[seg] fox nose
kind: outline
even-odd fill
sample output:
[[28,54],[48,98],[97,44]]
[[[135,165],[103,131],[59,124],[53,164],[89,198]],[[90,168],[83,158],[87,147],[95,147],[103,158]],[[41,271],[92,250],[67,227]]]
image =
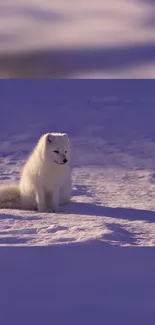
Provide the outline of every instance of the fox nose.
[[67,163],[67,159],[65,159],[64,158],[63,163]]

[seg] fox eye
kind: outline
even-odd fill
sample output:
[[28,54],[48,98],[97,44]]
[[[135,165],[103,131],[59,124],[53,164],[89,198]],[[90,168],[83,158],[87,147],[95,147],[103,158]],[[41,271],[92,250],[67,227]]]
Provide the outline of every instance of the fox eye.
[[55,153],[59,154],[59,151],[58,150],[54,150]]

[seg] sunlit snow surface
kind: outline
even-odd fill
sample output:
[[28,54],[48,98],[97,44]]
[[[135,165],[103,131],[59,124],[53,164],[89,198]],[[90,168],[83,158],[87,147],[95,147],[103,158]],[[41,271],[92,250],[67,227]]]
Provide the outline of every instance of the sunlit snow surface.
[[57,214],[7,210],[0,210],[0,324],[9,325],[33,325],[52,324],[57,325],[132,324],[138,325],[155,324],[155,283],[154,279],[155,269],[154,247],[155,243],[155,130],[154,126],[155,116],[155,81],[91,81],[65,80],[33,81],[9,80],[0,82],[1,115],[0,142],[0,178],[2,183],[18,180],[20,171],[27,156],[42,133],[52,131],[68,132],[72,147],[72,171],[73,185],[72,202]]
[[0,244],[23,245],[43,245],[98,240],[114,245],[122,246],[131,245],[154,246],[155,242],[154,233],[155,203],[154,199],[155,179],[154,169],[155,153],[155,133],[154,128],[155,106],[155,98],[153,92],[154,82],[148,81],[119,81],[74,81],[10,81],[2,82],[1,99],[2,103],[1,108],[2,119],[1,124],[1,161],[0,166],[2,183],[19,180],[20,171],[26,158],[40,136],[43,132],[58,131],[64,131],[68,133],[71,139],[72,155],[72,176],[73,182],[72,201],[68,207],[61,208],[58,214],[5,210],[1,210],[0,217]]

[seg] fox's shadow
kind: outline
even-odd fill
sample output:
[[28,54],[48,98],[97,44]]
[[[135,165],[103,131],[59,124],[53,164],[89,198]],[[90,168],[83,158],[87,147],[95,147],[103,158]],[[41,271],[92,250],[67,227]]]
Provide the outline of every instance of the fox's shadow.
[[10,219],[11,220],[19,220],[19,221],[23,220],[32,221],[39,220],[42,218],[39,216],[31,216],[27,215],[29,216],[24,216],[24,217],[19,215],[18,217],[18,215],[14,215],[14,214],[9,212],[9,211],[8,209],[8,213],[0,213],[0,220]]
[[94,216],[101,216],[114,218],[119,219],[123,219],[132,221],[141,220],[146,221],[151,223],[155,223],[155,211],[147,210],[136,209],[132,208],[116,207],[116,208],[104,206],[99,205],[86,202],[79,202],[71,201],[71,202],[65,209],[64,213],[67,214],[87,215]]

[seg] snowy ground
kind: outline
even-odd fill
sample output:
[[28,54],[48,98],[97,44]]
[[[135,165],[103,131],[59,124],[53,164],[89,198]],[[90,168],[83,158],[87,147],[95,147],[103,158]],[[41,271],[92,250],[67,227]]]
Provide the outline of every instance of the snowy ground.
[[79,167],[74,169],[73,174],[73,178],[74,182],[72,203],[58,214],[44,213],[41,214],[29,212],[11,211],[3,210],[0,214],[0,245],[44,245],[99,240],[113,245],[122,246],[130,245],[149,246],[155,246],[155,219],[154,184],[151,172],[141,171],[125,171],[120,169],[96,167]]
[[19,0],[0,0],[0,76],[11,77],[39,77],[55,76],[53,77],[106,78],[154,78],[155,74],[155,2],[147,0],[98,0],[91,2],[88,0],[82,0],[77,2],[70,0],[58,0],[54,2],[46,0],[23,0],[22,2]]
[[154,81],[126,80],[51,80],[47,81],[35,80],[7,80],[0,83],[1,113],[0,148],[0,175],[1,183],[18,180],[20,170],[28,154],[35,144],[41,133],[51,131],[67,131],[72,141],[72,159],[73,193],[71,204],[57,214],[7,210],[0,210],[0,258],[1,262],[0,275],[0,324],[70,324],[122,324],[155,324],[155,293],[154,278],[155,268],[154,257],[155,235],[155,130],[154,126],[155,108]]
[[[10,81],[2,82],[2,110],[1,150],[0,177],[2,182],[18,180],[23,163],[41,133],[55,130],[68,132],[71,138],[72,148],[72,159],[73,195],[71,204],[57,214],[50,214],[2,210],[0,216],[0,244],[31,245],[42,245],[86,241],[97,239],[113,245],[123,246],[130,245],[155,246],[155,226],[154,222],[155,214],[155,203],[154,199],[155,183],[154,162],[155,164],[154,112],[155,96],[143,93],[143,99],[135,89],[136,85],[140,85],[144,92],[145,87],[150,87],[150,94],[155,82],[129,82],[122,81],[123,95],[120,95],[121,83],[115,88],[116,81],[103,82],[83,81],[49,81],[45,82],[39,81],[18,81],[9,91]],[[109,97],[110,89],[106,91],[103,87],[107,88],[111,85],[112,93]],[[8,89],[8,99],[4,97]],[[18,126],[16,120],[17,116],[20,121]]]

